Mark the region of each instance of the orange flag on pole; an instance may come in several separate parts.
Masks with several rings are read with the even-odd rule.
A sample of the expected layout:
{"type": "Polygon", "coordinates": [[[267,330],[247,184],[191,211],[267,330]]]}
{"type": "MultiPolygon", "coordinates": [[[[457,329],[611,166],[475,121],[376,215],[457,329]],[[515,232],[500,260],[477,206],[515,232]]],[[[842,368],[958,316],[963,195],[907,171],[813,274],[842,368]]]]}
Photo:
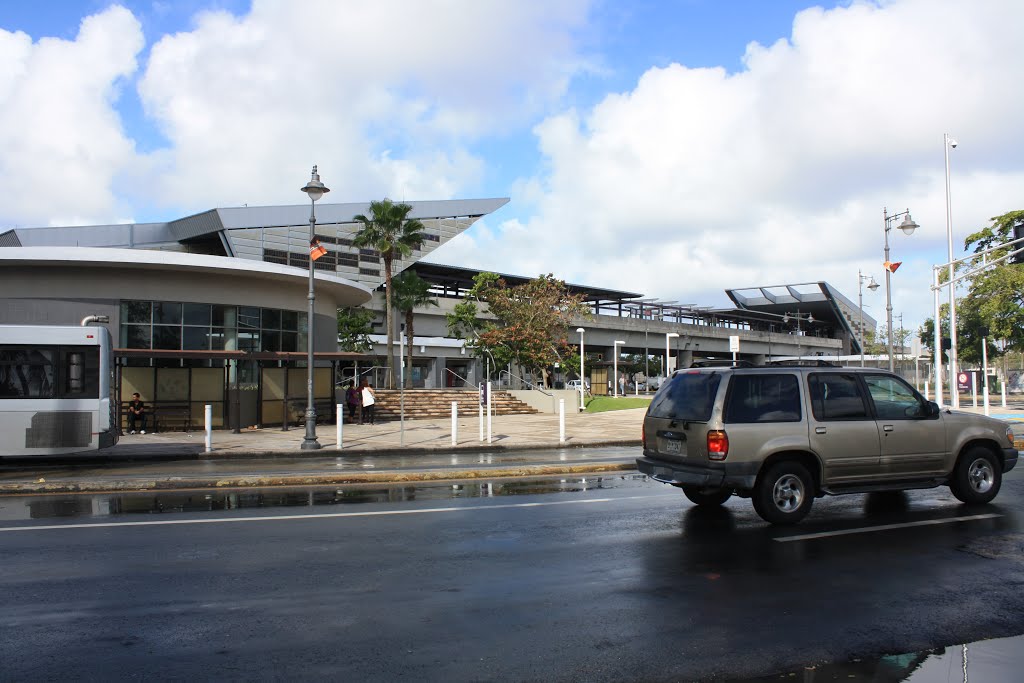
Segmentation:
{"type": "Polygon", "coordinates": [[[887,261],[882,264],[884,268],[891,273],[895,273],[902,263],[903,262],[893,262],[887,261]]]}
{"type": "Polygon", "coordinates": [[[310,258],[315,261],[328,253],[327,249],[320,244],[318,240],[315,239],[310,242],[310,258]]]}

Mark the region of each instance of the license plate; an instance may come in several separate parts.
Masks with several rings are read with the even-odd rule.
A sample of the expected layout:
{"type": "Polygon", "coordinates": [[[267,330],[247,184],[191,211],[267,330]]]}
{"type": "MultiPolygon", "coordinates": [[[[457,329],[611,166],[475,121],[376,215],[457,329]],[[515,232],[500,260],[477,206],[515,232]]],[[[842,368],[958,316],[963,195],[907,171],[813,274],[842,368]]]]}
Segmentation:
{"type": "Polygon", "coordinates": [[[677,455],[681,454],[682,450],[682,442],[678,440],[666,439],[664,442],[665,446],[664,450],[666,454],[673,454],[677,455]]]}

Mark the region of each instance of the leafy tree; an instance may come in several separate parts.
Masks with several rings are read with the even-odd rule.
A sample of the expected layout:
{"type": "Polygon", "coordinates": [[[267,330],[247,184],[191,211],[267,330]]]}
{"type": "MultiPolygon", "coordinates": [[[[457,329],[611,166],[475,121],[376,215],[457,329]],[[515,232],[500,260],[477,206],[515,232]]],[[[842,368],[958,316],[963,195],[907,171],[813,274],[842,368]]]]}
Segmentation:
{"type": "Polygon", "coordinates": [[[340,308],[337,312],[338,340],[339,349],[343,351],[366,353],[372,350],[373,346],[370,336],[373,332],[372,323],[375,316],[373,312],[367,309],[355,307],[357,308],[340,308]]]}
{"type": "Polygon", "coordinates": [[[556,362],[570,364],[569,356],[576,351],[567,341],[568,325],[575,318],[587,316],[588,312],[581,295],[570,294],[567,285],[550,274],[541,276],[521,285],[511,287],[495,273],[480,273],[474,279],[474,285],[465,298],[447,317],[449,333],[467,341],[467,345],[478,358],[491,358],[498,367],[513,362],[531,373],[545,377],[556,362]],[[481,306],[486,306],[488,317],[482,318],[481,306]]]}
{"type": "MultiPolygon", "coordinates": [[[[988,339],[1004,339],[1008,341],[1007,350],[1024,350],[1024,266],[1004,261],[965,278],[969,284],[968,295],[958,302],[958,356],[968,361],[981,360],[981,327],[988,327],[988,339]]],[[[1024,220],[1024,210],[1015,210],[993,218],[990,225],[966,237],[964,249],[972,249],[976,254],[1012,240],[1014,223],[1024,220]]],[[[1007,254],[1022,244],[997,249],[986,258],[989,262],[1007,254]]],[[[980,257],[965,267],[970,268],[981,266],[980,257]]],[[[999,354],[998,348],[991,344],[988,354],[999,354]]]]}
{"type": "Polygon", "coordinates": [[[407,345],[407,364],[409,371],[405,376],[405,388],[412,388],[412,370],[414,309],[430,306],[438,306],[436,299],[430,294],[430,283],[424,280],[411,270],[406,270],[393,280],[394,289],[393,304],[396,310],[404,315],[407,345]]]}
{"type": "Polygon", "coordinates": [[[403,203],[394,203],[387,198],[370,202],[370,216],[359,214],[353,218],[363,225],[353,240],[353,245],[358,248],[372,248],[378,251],[383,262],[385,279],[386,341],[386,355],[387,359],[386,382],[388,388],[395,388],[393,346],[394,325],[392,316],[393,298],[392,274],[394,261],[408,256],[421,245],[425,237],[423,224],[419,220],[407,218],[413,206],[403,203]]]}

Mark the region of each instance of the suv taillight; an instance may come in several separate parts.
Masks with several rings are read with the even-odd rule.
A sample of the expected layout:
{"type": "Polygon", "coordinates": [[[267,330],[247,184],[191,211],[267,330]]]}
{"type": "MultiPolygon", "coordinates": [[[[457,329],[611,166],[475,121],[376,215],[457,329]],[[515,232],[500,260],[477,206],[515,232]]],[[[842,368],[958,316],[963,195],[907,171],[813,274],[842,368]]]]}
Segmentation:
{"type": "Polygon", "coordinates": [[[707,447],[709,460],[716,461],[725,460],[728,454],[729,446],[728,436],[725,431],[719,430],[712,430],[707,433],[707,447]]]}

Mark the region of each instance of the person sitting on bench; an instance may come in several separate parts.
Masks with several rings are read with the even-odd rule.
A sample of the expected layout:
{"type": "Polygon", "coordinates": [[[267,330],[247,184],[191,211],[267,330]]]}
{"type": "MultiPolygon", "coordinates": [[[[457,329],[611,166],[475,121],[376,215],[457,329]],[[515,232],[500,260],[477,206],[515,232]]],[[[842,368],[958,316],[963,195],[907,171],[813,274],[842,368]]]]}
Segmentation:
{"type": "Polygon", "coordinates": [[[146,434],[146,416],[144,403],[141,401],[140,394],[136,392],[132,394],[132,400],[128,404],[128,411],[127,415],[129,434],[136,434],[136,421],[139,425],[141,434],[146,434]]]}

